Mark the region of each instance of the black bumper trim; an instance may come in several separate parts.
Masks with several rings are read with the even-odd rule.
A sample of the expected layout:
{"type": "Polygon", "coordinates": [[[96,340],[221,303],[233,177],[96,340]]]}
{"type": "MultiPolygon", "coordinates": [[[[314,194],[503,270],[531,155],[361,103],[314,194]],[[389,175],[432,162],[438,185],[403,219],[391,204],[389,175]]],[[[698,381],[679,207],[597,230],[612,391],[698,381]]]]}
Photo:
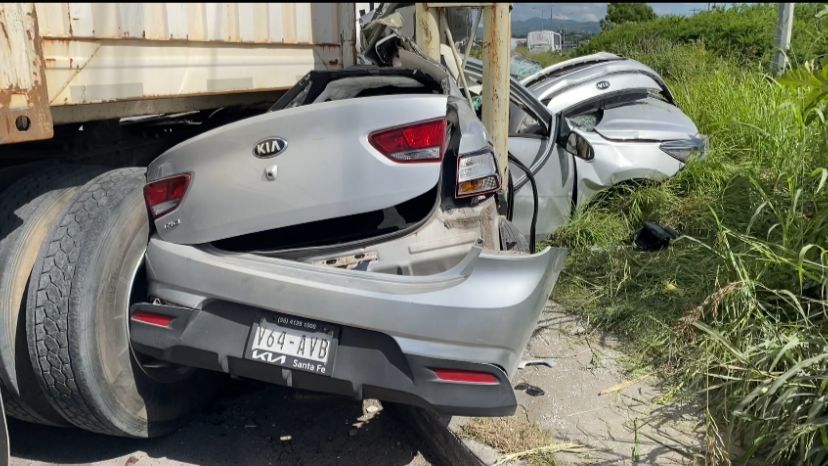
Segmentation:
{"type": "Polygon", "coordinates": [[[394,339],[382,333],[343,326],[331,377],[244,359],[244,354],[251,325],[272,313],[251,307],[228,302],[212,301],[202,309],[192,309],[160,304],[139,303],[132,306],[131,313],[138,311],[162,314],[174,317],[169,329],[131,321],[131,339],[135,350],[163,361],[221,372],[281,385],[348,396],[360,399],[371,398],[432,409],[441,415],[486,416],[506,416],[515,413],[516,399],[506,374],[495,365],[427,358],[403,354],[394,339]],[[491,373],[498,379],[499,384],[481,385],[445,382],[437,380],[433,368],[461,369],[491,373]]]}

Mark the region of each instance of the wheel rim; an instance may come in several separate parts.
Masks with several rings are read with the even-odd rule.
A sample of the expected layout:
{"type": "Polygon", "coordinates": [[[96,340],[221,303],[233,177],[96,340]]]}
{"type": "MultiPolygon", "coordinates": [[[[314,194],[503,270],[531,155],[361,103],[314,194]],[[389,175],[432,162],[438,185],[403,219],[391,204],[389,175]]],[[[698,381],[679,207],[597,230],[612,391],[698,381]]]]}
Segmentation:
{"type": "Polygon", "coordinates": [[[143,252],[132,269],[127,305],[125,310],[127,317],[126,322],[131,358],[137,367],[148,377],[159,383],[174,383],[184,379],[193,373],[195,369],[159,360],[136,350],[132,344],[130,310],[132,305],[139,302],[147,302],[149,298],[149,283],[145,266],[145,255],[143,252]]]}

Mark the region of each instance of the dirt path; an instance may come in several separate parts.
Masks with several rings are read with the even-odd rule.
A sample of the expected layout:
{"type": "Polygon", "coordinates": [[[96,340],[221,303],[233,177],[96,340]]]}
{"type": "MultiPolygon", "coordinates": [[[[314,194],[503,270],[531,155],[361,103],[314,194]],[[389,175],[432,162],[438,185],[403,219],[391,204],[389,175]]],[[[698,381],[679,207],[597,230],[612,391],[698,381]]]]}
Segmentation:
{"type": "Polygon", "coordinates": [[[204,465],[290,465],[423,466],[428,464],[414,445],[408,431],[393,418],[384,413],[377,402],[360,402],[343,398],[289,390],[281,387],[250,383],[237,383],[231,386],[222,400],[214,403],[181,429],[167,437],[145,441],[101,436],[74,429],[52,428],[11,421],[10,430],[12,465],[76,464],[117,466],[204,465]]]}
{"type": "MultiPolygon", "coordinates": [[[[519,404],[518,412],[506,428],[518,431],[524,436],[529,435],[520,423],[538,426],[554,443],[579,445],[586,451],[577,453],[555,452],[555,464],[591,464],[613,465],[636,464],[658,465],[667,464],[692,464],[693,456],[701,447],[699,434],[693,432],[698,417],[673,407],[666,408],[657,404],[662,392],[652,385],[655,381],[654,377],[628,379],[624,375],[618,352],[612,339],[586,335],[577,318],[550,303],[545,310],[537,331],[526,351],[525,359],[552,358],[556,364],[552,368],[542,365],[531,365],[522,370],[514,382],[519,404]]],[[[517,442],[510,449],[525,447],[525,443],[517,442]]],[[[465,423],[456,422],[457,429],[465,423]]]]}

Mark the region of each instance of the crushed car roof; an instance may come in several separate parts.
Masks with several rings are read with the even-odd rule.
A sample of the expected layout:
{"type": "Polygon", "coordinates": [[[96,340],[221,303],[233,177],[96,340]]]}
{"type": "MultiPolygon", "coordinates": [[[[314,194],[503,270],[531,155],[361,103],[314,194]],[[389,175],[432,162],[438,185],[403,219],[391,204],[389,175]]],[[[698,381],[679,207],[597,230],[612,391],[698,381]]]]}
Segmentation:
{"type": "MultiPolygon", "coordinates": [[[[535,80],[528,88],[536,98],[540,100],[556,113],[578,103],[595,98],[616,90],[637,89],[649,89],[659,92],[670,104],[676,104],[664,80],[651,68],[635,60],[616,56],[611,54],[595,54],[604,59],[582,60],[582,66],[560,66],[557,72],[548,73],[546,78],[535,80]],[[577,90],[576,95],[570,95],[570,91],[577,90]]],[[[596,57],[588,56],[583,58],[596,57]]]]}
{"type": "Polygon", "coordinates": [[[614,54],[606,52],[599,52],[594,54],[578,57],[554,64],[521,79],[521,84],[527,87],[529,87],[543,80],[554,78],[593,64],[617,60],[623,60],[624,58],[614,54]]]}

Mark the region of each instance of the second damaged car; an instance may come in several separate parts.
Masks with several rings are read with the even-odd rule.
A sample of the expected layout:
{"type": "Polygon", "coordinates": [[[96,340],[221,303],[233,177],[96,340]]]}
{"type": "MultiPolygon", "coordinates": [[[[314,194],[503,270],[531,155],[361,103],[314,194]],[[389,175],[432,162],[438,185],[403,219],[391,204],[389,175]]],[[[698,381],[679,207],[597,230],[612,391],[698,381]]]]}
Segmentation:
{"type": "Polygon", "coordinates": [[[406,40],[391,36],[372,49],[373,63],[340,71],[312,71],[265,113],[207,131],[168,150],[146,168],[109,171],[84,186],[48,238],[31,280],[29,307],[32,360],[48,403],[72,424],[106,434],[140,437],[164,434],[208,397],[217,372],[305,389],[419,405],[447,415],[511,415],[517,405],[510,381],[563,264],[565,250],[548,248],[537,253],[502,214],[501,173],[484,127],[443,67],[425,58],[406,40]]]}

